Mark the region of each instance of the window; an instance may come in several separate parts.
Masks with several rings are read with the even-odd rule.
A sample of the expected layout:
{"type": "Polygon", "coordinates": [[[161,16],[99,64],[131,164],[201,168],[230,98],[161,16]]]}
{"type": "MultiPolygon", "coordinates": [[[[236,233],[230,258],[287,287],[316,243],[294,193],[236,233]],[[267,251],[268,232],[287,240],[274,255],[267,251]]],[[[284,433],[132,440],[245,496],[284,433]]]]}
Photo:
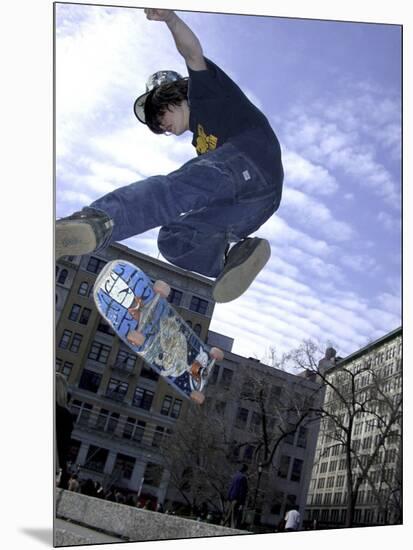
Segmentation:
{"type": "Polygon", "coordinates": [[[327,472],[328,462],[322,462],[320,466],[320,473],[324,473],[327,472]]]}
{"type": "Polygon", "coordinates": [[[124,427],[123,436],[126,439],[132,440],[141,443],[143,438],[146,425],[144,421],[137,420],[131,417],[128,417],[124,427]]]}
{"type": "Polygon", "coordinates": [[[171,418],[178,418],[180,414],[182,406],[182,400],[178,399],[174,399],[169,395],[165,395],[164,399],[162,404],[160,413],[165,416],[171,416],[171,418]]]}
{"type": "Polygon", "coordinates": [[[68,379],[72,370],[73,366],[74,366],[72,362],[66,361],[62,364],[62,360],[58,359],[57,358],[56,365],[56,371],[59,372],[64,375],[66,379],[68,379]]]}
{"type": "Polygon", "coordinates": [[[163,415],[168,416],[171,409],[172,403],[173,400],[171,396],[167,395],[164,399],[162,405],[160,413],[163,415]]]}
{"type": "Polygon", "coordinates": [[[79,314],[81,310],[81,306],[77,304],[73,304],[68,318],[72,321],[77,321],[79,314]]]}
{"type": "Polygon", "coordinates": [[[324,488],[325,484],[325,478],[320,478],[318,479],[317,488],[323,489],[321,488],[324,488]]]}
{"type": "Polygon", "coordinates": [[[337,523],[339,519],[339,511],[338,509],[335,509],[331,510],[331,521],[335,523],[337,523]]]}
{"type": "Polygon", "coordinates": [[[97,393],[102,377],[102,375],[86,369],[83,370],[79,383],[79,388],[93,393],[97,393]]]}
{"type": "Polygon", "coordinates": [[[334,485],[335,477],[333,476],[331,476],[327,478],[327,483],[326,487],[328,488],[332,488],[334,485]]]}
{"type": "Polygon", "coordinates": [[[152,446],[157,448],[160,447],[162,442],[165,435],[168,436],[171,434],[171,430],[168,429],[162,426],[157,426],[154,433],[152,442],[152,446]]]}
{"type": "Polygon", "coordinates": [[[127,394],[128,388],[128,383],[121,381],[117,379],[111,378],[107,387],[106,392],[106,397],[118,402],[122,402],[127,394]]]}
{"type": "Polygon", "coordinates": [[[104,364],[106,364],[111,350],[109,346],[93,340],[88,356],[88,358],[97,362],[104,364]]]}
{"type": "Polygon", "coordinates": [[[168,297],[168,301],[172,304],[176,306],[179,306],[181,302],[183,296],[183,292],[173,288],[171,288],[171,291],[168,297]]]}
{"type": "Polygon", "coordinates": [[[145,363],[144,362],[141,369],[140,376],[146,379],[157,381],[159,378],[159,374],[145,363]]]}
{"type": "Polygon", "coordinates": [[[331,503],[332,493],[325,493],[324,498],[324,505],[330,505],[331,503]]]}
{"type": "Polygon", "coordinates": [[[307,428],[301,426],[299,428],[297,440],[297,446],[302,448],[306,448],[307,440],[307,428]]]}
{"type": "Polygon", "coordinates": [[[87,308],[83,308],[82,314],[81,311],[82,309],[80,305],[76,304],[73,304],[69,315],[69,319],[72,321],[77,322],[77,321],[81,324],[87,325],[91,313],[91,309],[87,308]],[[80,314],[80,319],[79,317],[80,314]]]}
{"type": "Polygon", "coordinates": [[[86,308],[83,308],[79,321],[80,324],[87,325],[88,322],[91,314],[91,309],[84,307],[86,308]]]}
{"type": "Polygon", "coordinates": [[[114,367],[121,370],[125,371],[129,373],[133,372],[136,361],[136,355],[129,353],[125,350],[120,349],[118,353],[116,358],[114,367]]]}
{"type": "Polygon", "coordinates": [[[68,270],[64,269],[63,268],[59,275],[57,282],[57,283],[62,284],[64,284],[67,278],[68,274],[68,270]]]}
{"type": "Polygon", "coordinates": [[[338,456],[340,453],[340,447],[342,446],[338,445],[334,445],[331,452],[331,456],[338,456]]]}
{"type": "Polygon", "coordinates": [[[189,309],[193,311],[197,312],[203,315],[205,315],[207,311],[208,305],[208,301],[200,298],[196,296],[193,296],[191,300],[190,307],[189,309]]]}
{"type": "Polygon", "coordinates": [[[86,463],[84,467],[88,469],[96,472],[103,473],[109,451],[106,449],[97,447],[93,445],[90,445],[87,456],[86,463]]]}
{"type": "Polygon", "coordinates": [[[278,476],[282,478],[286,479],[288,475],[289,466],[291,458],[290,456],[286,455],[282,455],[280,461],[278,473],[278,476]]]}
{"type": "Polygon", "coordinates": [[[110,413],[108,410],[102,408],[97,418],[96,424],[96,428],[99,430],[104,431],[108,433],[114,433],[118,424],[119,418],[120,417],[119,413],[113,412],[110,413]]]}
{"type": "Polygon", "coordinates": [[[341,502],[341,493],[334,493],[333,502],[335,504],[340,504],[341,502]]]}
{"type": "Polygon", "coordinates": [[[72,340],[70,347],[70,351],[74,353],[77,353],[79,350],[82,340],[82,335],[75,333],[72,340]]]}
{"type": "Polygon", "coordinates": [[[134,457],[132,457],[118,453],[116,459],[114,467],[114,472],[120,472],[122,478],[129,480],[131,479],[136,460],[134,457]]]}
{"type": "Polygon", "coordinates": [[[89,286],[88,282],[84,281],[82,282],[81,282],[78,288],[78,295],[84,296],[88,296],[89,290],[89,286]]]}
{"type": "Polygon", "coordinates": [[[337,460],[334,460],[330,462],[329,469],[329,470],[327,471],[332,472],[336,471],[337,467],[337,460]]]}
{"type": "Polygon", "coordinates": [[[344,482],[345,476],[343,475],[338,475],[337,478],[336,485],[339,489],[340,488],[344,486],[344,482]]]}
{"type": "Polygon", "coordinates": [[[363,439],[363,443],[362,447],[365,451],[365,449],[370,449],[372,442],[372,436],[369,436],[363,439]]]}
{"type": "Polygon", "coordinates": [[[88,271],[96,274],[99,273],[106,263],[106,262],[95,257],[91,257],[88,262],[86,269],[88,271]]]}
{"type": "Polygon", "coordinates": [[[161,465],[148,462],[146,466],[144,476],[144,483],[151,486],[155,487],[159,487],[162,479],[163,469],[161,465]]]}
{"type": "Polygon", "coordinates": [[[293,462],[292,470],[290,480],[291,478],[291,481],[299,482],[300,481],[303,464],[303,460],[295,458],[293,462]]]}
{"type": "Polygon", "coordinates": [[[364,523],[368,524],[373,522],[374,514],[374,510],[370,509],[365,509],[364,514],[364,523]]]}
{"type": "Polygon", "coordinates": [[[101,332],[105,334],[111,335],[115,335],[115,333],[108,323],[102,318],[100,318],[99,323],[97,329],[97,331],[101,332]]]}
{"type": "Polygon", "coordinates": [[[235,426],[239,429],[245,429],[246,427],[249,412],[248,409],[243,408],[239,407],[237,411],[237,415],[235,421],[235,426]]]}
{"type": "Polygon", "coordinates": [[[73,400],[71,404],[71,413],[73,417],[75,422],[83,426],[88,425],[91,414],[93,408],[91,404],[82,402],[77,400],[73,400]]]}
{"type": "Polygon", "coordinates": [[[59,346],[58,347],[62,349],[67,349],[72,335],[72,331],[66,330],[64,330],[60,340],[59,342],[59,346]]]}
{"type": "Polygon", "coordinates": [[[135,390],[132,405],[146,410],[150,410],[154,396],[154,392],[151,391],[138,386],[135,390]]]}
{"type": "Polygon", "coordinates": [[[229,369],[225,368],[224,367],[221,378],[221,383],[224,389],[229,389],[230,387],[233,375],[233,371],[229,369]]]}

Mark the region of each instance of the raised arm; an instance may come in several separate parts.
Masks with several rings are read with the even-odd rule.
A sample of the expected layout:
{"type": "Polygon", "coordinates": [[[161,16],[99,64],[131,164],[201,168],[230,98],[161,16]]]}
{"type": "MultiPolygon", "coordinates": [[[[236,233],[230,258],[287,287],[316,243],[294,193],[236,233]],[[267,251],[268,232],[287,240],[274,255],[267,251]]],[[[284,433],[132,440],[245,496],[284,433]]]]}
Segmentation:
{"type": "Polygon", "coordinates": [[[174,39],[178,51],[183,57],[188,67],[194,71],[207,69],[201,45],[197,37],[189,27],[185,24],[183,20],[178,17],[175,12],[171,10],[146,8],[144,9],[147,19],[155,21],[162,21],[166,23],[174,39]]]}

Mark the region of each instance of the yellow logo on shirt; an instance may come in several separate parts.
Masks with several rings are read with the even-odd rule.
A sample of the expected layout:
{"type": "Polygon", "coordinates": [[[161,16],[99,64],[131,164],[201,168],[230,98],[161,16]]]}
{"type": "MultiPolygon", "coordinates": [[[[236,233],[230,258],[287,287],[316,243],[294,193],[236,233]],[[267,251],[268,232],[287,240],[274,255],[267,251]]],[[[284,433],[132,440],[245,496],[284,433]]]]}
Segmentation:
{"type": "Polygon", "coordinates": [[[196,150],[198,154],[203,154],[209,151],[216,149],[218,138],[212,134],[208,135],[206,134],[204,129],[202,125],[198,124],[197,130],[196,145],[196,150]]]}

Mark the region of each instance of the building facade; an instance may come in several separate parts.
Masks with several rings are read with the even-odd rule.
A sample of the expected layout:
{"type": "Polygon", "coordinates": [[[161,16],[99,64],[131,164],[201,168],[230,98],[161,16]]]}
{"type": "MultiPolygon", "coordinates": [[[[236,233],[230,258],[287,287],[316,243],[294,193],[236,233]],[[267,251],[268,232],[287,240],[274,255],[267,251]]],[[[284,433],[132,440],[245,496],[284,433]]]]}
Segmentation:
{"type": "Polygon", "coordinates": [[[93,284],[102,267],[109,261],[119,258],[137,263],[152,280],[165,280],[172,288],[169,300],[202,339],[206,339],[214,305],[211,296],[211,281],[131,250],[124,246],[116,244],[102,252],[88,256],[62,258],[56,265],[56,339],[55,343],[56,369],[67,378],[70,395],[70,406],[75,422],[72,438],[71,462],[79,468],[81,477],[98,481],[104,485],[140,493],[153,501],[164,500],[168,484],[168,473],[164,470],[158,451],[162,438],[169,434],[188,405],[165,381],[149,368],[119,340],[97,311],[92,296],[93,284]]]}
{"type": "Polygon", "coordinates": [[[116,244],[99,253],[80,257],[66,257],[59,260],[56,267],[56,369],[67,378],[70,395],[70,408],[75,421],[70,460],[73,468],[78,470],[81,478],[98,481],[106,488],[112,487],[154,502],[179,502],[179,496],[172,485],[162,454],[163,443],[173,432],[179,422],[184,422],[193,404],[184,399],[121,342],[96,311],[91,293],[95,279],[106,262],[120,258],[138,264],[152,280],[163,279],[173,288],[169,299],[180,314],[208,344],[221,347],[225,352],[225,359],[215,366],[206,392],[208,408],[219,415],[232,444],[233,452],[230,458],[234,472],[240,463],[247,463],[250,468],[249,508],[258,509],[258,522],[274,527],[293,503],[304,509],[315,449],[318,425],[308,416],[293,430],[295,420],[290,409],[305,399],[320,399],[320,383],[267,366],[252,358],[244,358],[232,353],[233,339],[208,330],[214,309],[211,291],[212,283],[209,279],[196,275],[116,244]],[[260,450],[263,443],[262,412],[266,416],[267,444],[273,452],[270,460],[262,467],[265,457],[260,450]],[[251,390],[263,396],[261,400],[252,398],[251,390]]]}
{"type": "Polygon", "coordinates": [[[249,467],[249,493],[246,509],[255,511],[255,523],[270,527],[272,532],[292,506],[298,506],[303,515],[310,481],[319,427],[319,422],[309,410],[317,407],[323,397],[323,389],[319,382],[266,365],[253,358],[245,358],[226,351],[224,359],[215,369],[208,384],[207,395],[209,408],[221,416],[233,449],[232,458],[234,464],[246,463],[249,467]],[[262,421],[265,416],[265,429],[262,421]]]}
{"type": "Polygon", "coordinates": [[[348,514],[353,513],[352,525],[373,525],[402,523],[401,436],[402,404],[402,330],[399,328],[347,357],[336,362],[335,366],[325,372],[326,392],[323,408],[325,413],[321,423],[306,506],[306,520],[320,527],[339,527],[348,526],[348,514]],[[349,502],[352,495],[354,499],[354,511],[350,510],[349,502]]]}

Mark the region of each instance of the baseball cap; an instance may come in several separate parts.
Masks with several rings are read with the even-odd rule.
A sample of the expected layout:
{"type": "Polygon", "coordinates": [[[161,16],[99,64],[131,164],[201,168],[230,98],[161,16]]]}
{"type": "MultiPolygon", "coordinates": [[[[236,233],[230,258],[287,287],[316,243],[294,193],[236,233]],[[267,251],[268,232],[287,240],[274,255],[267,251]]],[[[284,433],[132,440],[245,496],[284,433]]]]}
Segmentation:
{"type": "Polygon", "coordinates": [[[148,96],[153,90],[163,84],[173,82],[184,78],[178,73],[174,71],[168,70],[161,70],[151,75],[148,79],[146,83],[146,92],[138,97],[135,101],[134,106],[134,112],[139,121],[146,125],[145,114],[145,103],[148,96]]]}

